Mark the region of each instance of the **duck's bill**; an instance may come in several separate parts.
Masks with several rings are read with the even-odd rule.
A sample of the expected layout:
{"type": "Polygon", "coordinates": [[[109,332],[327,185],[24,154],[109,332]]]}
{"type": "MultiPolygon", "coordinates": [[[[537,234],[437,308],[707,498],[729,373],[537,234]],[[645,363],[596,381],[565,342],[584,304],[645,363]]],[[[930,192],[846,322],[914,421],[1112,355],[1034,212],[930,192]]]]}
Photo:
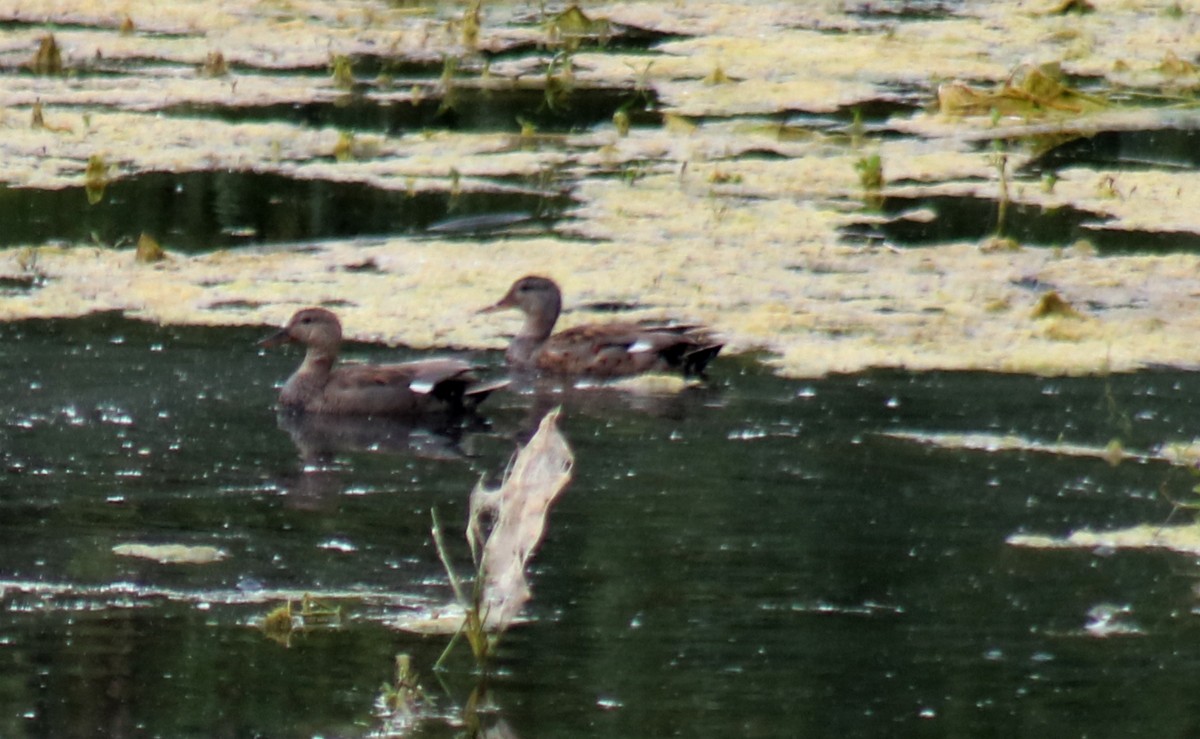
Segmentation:
{"type": "Polygon", "coordinates": [[[515,303],[509,300],[509,298],[507,297],[494,304],[475,311],[479,314],[484,314],[491,313],[515,307],[515,303]]]}
{"type": "Polygon", "coordinates": [[[255,345],[262,347],[271,347],[280,345],[290,341],[290,337],[285,327],[257,341],[255,345]]]}

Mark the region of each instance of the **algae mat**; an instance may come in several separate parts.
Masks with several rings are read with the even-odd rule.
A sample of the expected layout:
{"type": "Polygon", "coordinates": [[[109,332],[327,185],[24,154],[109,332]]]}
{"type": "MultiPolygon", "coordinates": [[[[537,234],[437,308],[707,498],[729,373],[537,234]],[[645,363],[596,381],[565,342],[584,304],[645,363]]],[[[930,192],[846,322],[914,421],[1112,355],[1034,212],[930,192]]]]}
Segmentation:
{"type": "Polygon", "coordinates": [[[0,318],[7,320],[118,310],[152,322],[221,325],[278,323],[303,304],[334,305],[352,337],[416,347],[499,348],[516,328],[515,316],[474,316],[520,275],[536,271],[556,277],[567,292],[564,325],[594,318],[589,306],[618,306],[630,317],[709,322],[735,351],[761,350],[781,374],[804,377],[883,366],[1074,374],[1200,363],[1199,255],[1149,246],[1200,236],[1200,175],[1178,162],[1076,159],[1048,171],[1037,163],[1054,144],[1110,132],[1200,129],[1193,101],[1200,75],[1189,61],[1200,33],[1187,3],[960,3],[917,14],[901,3],[596,3],[554,14],[523,5],[418,7],[372,2],[0,2],[0,141],[6,186],[45,189],[88,186],[96,198],[110,182],[147,173],[228,170],[354,183],[401,192],[567,192],[574,204],[553,234],[528,237],[377,236],[181,254],[159,233],[167,258],[148,263],[111,244],[50,241],[17,245],[0,253],[0,318]],[[595,90],[622,90],[629,99],[607,122],[559,134],[542,133],[525,120],[513,128],[323,126],[268,111],[319,105],[398,109],[434,101],[450,110],[463,89],[490,95],[531,89],[543,96],[541,107],[568,109],[595,90]],[[930,198],[986,203],[1001,237],[1027,212],[1081,214],[1081,225],[1043,244],[973,237],[904,244],[852,237],[857,229],[937,221],[930,198]],[[1087,237],[1115,234],[1128,249],[1096,250],[1087,237]]]}

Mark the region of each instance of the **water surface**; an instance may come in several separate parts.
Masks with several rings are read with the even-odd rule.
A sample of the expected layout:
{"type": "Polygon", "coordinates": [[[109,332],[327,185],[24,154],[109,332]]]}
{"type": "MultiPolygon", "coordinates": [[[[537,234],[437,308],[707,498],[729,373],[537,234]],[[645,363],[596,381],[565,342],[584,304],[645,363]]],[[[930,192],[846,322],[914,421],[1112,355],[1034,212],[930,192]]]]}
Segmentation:
{"type": "MultiPolygon", "coordinates": [[[[484,724],[503,721],[515,736],[1180,736],[1190,734],[1200,704],[1190,687],[1200,676],[1194,649],[1196,562],[1178,553],[1014,550],[1004,537],[1166,521],[1172,510],[1159,491],[1186,496],[1194,477],[1155,463],[1110,465],[1098,459],[940,449],[880,435],[886,431],[1019,433],[1039,441],[1103,445],[1116,437],[1132,450],[1195,437],[1198,379],[1177,371],[1076,380],[968,374],[871,373],[803,382],[780,381],[746,360],[719,359],[710,387],[663,401],[597,393],[560,399],[500,394],[488,402],[487,424],[451,433],[381,431],[373,449],[298,449],[270,408],[275,386],[299,360],[295,353],[256,350],[259,331],[154,327],[106,315],[81,320],[14,323],[0,327],[0,379],[11,389],[0,403],[0,580],[0,727],[2,736],[359,736],[379,727],[372,706],[398,652],[409,652],[438,708],[417,736],[460,736],[454,720],[478,684],[465,653],[452,660],[443,684],[429,673],[443,643],[390,629],[399,615],[451,597],[428,534],[430,506],[437,507],[452,542],[460,541],[467,493],[479,475],[496,476],[542,406],[565,400],[563,430],[577,454],[576,478],[550,515],[550,530],[534,565],[531,619],[502,642],[484,724]],[[255,626],[279,590],[350,592],[343,626],[297,635],[287,647],[266,639],[255,626]],[[114,556],[111,547],[127,542],[208,544],[231,554],[221,564],[168,566],[114,556]],[[1091,608],[1113,606],[1134,633],[1100,638],[1085,630],[1091,608]]],[[[407,357],[408,351],[354,346],[360,357],[407,357]]]]}

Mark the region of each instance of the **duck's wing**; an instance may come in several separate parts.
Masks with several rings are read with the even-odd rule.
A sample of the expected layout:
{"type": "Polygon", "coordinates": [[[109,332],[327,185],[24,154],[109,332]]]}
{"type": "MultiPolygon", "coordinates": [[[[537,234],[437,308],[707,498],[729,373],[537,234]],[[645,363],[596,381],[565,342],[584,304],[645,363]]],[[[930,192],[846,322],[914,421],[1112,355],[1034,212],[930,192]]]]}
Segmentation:
{"type": "Polygon", "coordinates": [[[460,406],[465,389],[474,379],[471,364],[461,360],[443,359],[384,365],[358,364],[345,363],[331,373],[323,394],[320,410],[333,413],[385,415],[392,414],[416,414],[441,409],[452,409],[460,406]]]}
{"type": "Polygon", "coordinates": [[[543,345],[538,361],[539,368],[554,372],[602,377],[615,377],[668,369],[679,368],[690,374],[699,371],[719,350],[721,345],[702,342],[696,326],[650,326],[633,323],[606,323],[577,326],[554,335],[543,345]],[[690,354],[707,346],[715,347],[699,364],[686,360],[690,354]]]}
{"type": "Polygon", "coordinates": [[[452,358],[441,358],[384,366],[409,377],[409,388],[416,394],[431,397],[454,406],[475,407],[494,391],[509,385],[508,380],[503,380],[484,383],[479,380],[475,366],[466,361],[452,358]]]}

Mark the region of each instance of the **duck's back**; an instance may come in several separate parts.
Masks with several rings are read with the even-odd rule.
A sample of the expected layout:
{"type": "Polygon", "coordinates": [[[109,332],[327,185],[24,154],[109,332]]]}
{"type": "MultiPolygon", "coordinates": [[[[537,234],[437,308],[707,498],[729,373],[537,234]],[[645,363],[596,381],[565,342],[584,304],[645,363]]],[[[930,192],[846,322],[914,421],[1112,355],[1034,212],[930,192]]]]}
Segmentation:
{"type": "MultiPolygon", "coordinates": [[[[680,368],[687,369],[685,359],[688,353],[702,348],[706,344],[692,332],[694,327],[649,326],[633,323],[584,324],[550,336],[542,346],[537,357],[537,368],[543,372],[605,379],[680,368]]],[[[720,346],[714,345],[713,355],[720,346]]]]}
{"type": "Polygon", "coordinates": [[[310,412],[351,415],[412,415],[461,408],[463,394],[474,377],[471,366],[462,360],[440,359],[389,365],[343,364],[332,371],[323,389],[309,397],[303,408],[310,412]]]}

